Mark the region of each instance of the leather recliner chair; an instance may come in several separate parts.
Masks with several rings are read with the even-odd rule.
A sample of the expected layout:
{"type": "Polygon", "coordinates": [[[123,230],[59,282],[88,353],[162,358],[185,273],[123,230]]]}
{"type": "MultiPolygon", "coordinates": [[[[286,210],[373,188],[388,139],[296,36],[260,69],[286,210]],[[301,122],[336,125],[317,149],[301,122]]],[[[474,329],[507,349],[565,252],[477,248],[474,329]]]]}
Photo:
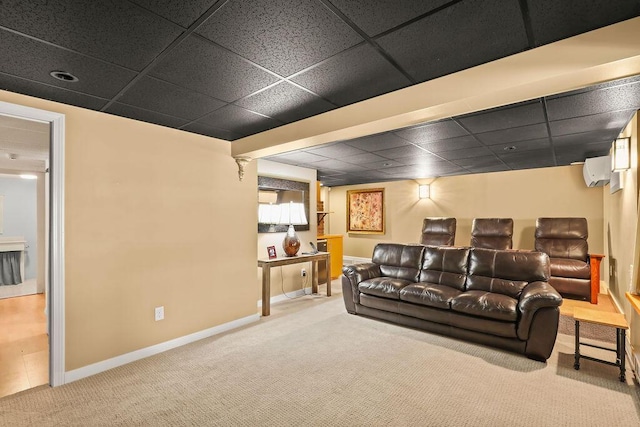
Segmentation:
{"type": "Polygon", "coordinates": [[[470,245],[474,247],[499,250],[503,250],[512,249],[513,221],[511,218],[474,218],[472,225],[471,240],[470,245]]]}
{"type": "Polygon", "coordinates": [[[538,218],[536,222],[535,241],[535,250],[546,253],[550,259],[551,276],[549,282],[564,298],[583,300],[596,304],[600,290],[600,264],[604,255],[588,254],[588,227],[586,218],[538,218]]]}
{"type": "Polygon", "coordinates": [[[456,218],[424,218],[421,239],[421,244],[432,246],[454,246],[456,228],[456,218]]]}

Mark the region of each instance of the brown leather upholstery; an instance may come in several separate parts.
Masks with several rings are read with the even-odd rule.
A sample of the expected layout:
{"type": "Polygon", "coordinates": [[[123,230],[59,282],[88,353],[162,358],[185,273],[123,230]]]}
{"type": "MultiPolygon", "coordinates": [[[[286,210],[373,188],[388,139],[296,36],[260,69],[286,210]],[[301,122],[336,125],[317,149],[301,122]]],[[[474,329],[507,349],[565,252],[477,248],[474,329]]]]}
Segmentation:
{"type": "Polygon", "coordinates": [[[420,243],[424,245],[441,246],[454,246],[456,227],[456,218],[425,218],[423,222],[421,239],[420,243]]]}
{"type": "Polygon", "coordinates": [[[474,247],[503,250],[512,248],[513,222],[512,218],[475,218],[472,223],[471,242],[471,246],[474,247]]]}
{"type": "Polygon", "coordinates": [[[549,282],[562,296],[566,298],[590,301],[595,303],[593,295],[597,298],[597,291],[593,287],[599,288],[599,283],[592,283],[600,279],[592,281],[590,258],[588,252],[588,226],[586,218],[538,218],[536,222],[535,239],[535,250],[549,254],[551,275],[549,282]]]}
{"type": "Polygon", "coordinates": [[[544,361],[550,356],[555,341],[562,298],[555,289],[546,282],[550,271],[548,255],[538,252],[485,249],[387,244],[378,244],[374,250],[373,262],[343,267],[342,283],[345,306],[349,313],[365,315],[431,331],[524,353],[529,358],[544,361]]]}

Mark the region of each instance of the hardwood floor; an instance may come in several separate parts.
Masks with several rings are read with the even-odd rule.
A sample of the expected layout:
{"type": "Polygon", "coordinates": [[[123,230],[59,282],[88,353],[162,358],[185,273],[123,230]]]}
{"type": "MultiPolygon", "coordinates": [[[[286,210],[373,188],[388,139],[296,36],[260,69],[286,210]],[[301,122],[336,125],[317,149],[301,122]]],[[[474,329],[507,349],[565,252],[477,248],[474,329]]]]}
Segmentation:
{"type": "Polygon", "coordinates": [[[40,385],[48,383],[49,367],[49,356],[48,337],[46,333],[45,300],[44,294],[37,294],[28,296],[0,299],[0,397],[5,396],[40,385]]]}

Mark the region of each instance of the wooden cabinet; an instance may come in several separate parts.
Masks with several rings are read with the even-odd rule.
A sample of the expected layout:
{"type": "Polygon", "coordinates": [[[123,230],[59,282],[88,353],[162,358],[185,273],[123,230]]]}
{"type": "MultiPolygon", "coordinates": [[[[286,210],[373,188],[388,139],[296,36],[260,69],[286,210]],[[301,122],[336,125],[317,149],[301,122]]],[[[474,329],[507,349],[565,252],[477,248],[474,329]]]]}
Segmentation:
{"type": "Polygon", "coordinates": [[[319,240],[327,240],[327,250],[330,254],[331,260],[331,279],[335,279],[339,277],[342,273],[343,259],[343,235],[318,235],[317,238],[319,240]]]}

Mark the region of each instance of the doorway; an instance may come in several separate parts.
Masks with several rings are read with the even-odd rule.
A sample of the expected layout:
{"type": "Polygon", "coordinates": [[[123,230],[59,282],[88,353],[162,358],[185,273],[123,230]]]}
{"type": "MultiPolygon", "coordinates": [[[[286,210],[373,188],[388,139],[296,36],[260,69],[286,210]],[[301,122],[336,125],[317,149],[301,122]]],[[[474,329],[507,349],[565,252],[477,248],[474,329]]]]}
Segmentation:
{"type": "MultiPolygon", "coordinates": [[[[45,195],[43,205],[50,215],[42,221],[44,230],[40,245],[41,251],[44,251],[41,279],[45,283],[44,295],[34,309],[36,312],[41,309],[44,314],[44,325],[48,343],[48,383],[53,386],[64,384],[64,260],[64,130],[65,118],[63,114],[33,108],[0,101],[0,118],[29,121],[48,127],[48,160],[42,173],[42,189],[45,195]]],[[[24,146],[23,159],[28,163],[30,151],[24,146]]],[[[4,157],[10,161],[19,160],[19,155],[13,157],[7,152],[4,157]]],[[[7,169],[11,164],[3,166],[4,158],[0,158],[0,169],[7,169]]],[[[33,326],[38,328],[43,325],[33,326]]]]}

